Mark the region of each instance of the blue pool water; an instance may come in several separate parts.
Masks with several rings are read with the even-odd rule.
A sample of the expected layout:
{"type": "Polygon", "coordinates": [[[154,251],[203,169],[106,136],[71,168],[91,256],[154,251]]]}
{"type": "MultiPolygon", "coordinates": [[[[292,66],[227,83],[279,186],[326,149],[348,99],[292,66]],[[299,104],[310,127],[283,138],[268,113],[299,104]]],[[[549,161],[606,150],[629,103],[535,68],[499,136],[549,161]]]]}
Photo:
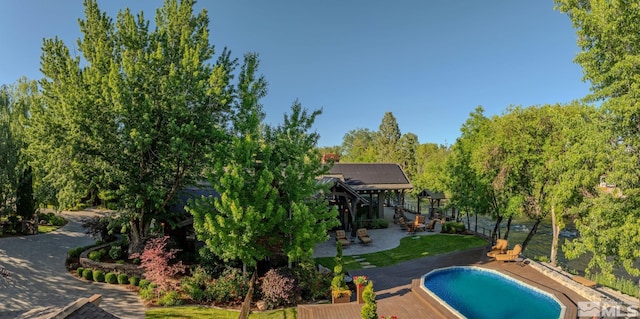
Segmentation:
{"type": "Polygon", "coordinates": [[[498,272],[477,267],[450,267],[432,271],[423,277],[423,287],[430,294],[440,299],[463,316],[470,319],[497,319],[528,318],[532,319],[559,318],[563,312],[563,306],[553,297],[545,292],[505,276],[498,272]]]}

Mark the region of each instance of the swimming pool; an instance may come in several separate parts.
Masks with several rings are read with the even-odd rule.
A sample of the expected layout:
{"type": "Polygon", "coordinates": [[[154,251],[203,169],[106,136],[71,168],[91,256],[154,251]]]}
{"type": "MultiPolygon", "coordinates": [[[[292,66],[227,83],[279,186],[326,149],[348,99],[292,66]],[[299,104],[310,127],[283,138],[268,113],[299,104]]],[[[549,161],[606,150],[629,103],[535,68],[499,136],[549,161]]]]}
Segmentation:
{"type": "Polygon", "coordinates": [[[536,319],[551,318],[563,318],[566,307],[559,302],[553,295],[504,275],[496,271],[477,267],[467,267],[457,266],[438,269],[432,271],[423,276],[421,285],[424,290],[450,310],[461,318],[477,319],[524,318],[536,319]]]}

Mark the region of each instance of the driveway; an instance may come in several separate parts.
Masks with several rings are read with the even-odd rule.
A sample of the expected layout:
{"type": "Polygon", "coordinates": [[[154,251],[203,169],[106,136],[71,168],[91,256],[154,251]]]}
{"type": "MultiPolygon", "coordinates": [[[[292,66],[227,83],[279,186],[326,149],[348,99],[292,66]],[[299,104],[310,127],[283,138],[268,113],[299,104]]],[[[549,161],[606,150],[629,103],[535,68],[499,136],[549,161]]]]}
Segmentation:
{"type": "Polygon", "coordinates": [[[40,307],[54,306],[59,307],[81,298],[87,298],[94,294],[101,294],[103,298],[100,307],[116,316],[123,318],[144,318],[145,308],[137,294],[122,286],[84,281],[76,278],[67,272],[64,264],[68,250],[76,247],[89,245],[96,242],[85,234],[81,226],[81,218],[99,215],[97,211],[86,210],[77,212],[62,212],[63,216],[69,221],[67,225],[51,233],[27,236],[0,238],[0,265],[8,269],[11,273],[11,278],[7,281],[0,279],[0,318],[14,317],[16,311],[25,311],[40,307]]]}

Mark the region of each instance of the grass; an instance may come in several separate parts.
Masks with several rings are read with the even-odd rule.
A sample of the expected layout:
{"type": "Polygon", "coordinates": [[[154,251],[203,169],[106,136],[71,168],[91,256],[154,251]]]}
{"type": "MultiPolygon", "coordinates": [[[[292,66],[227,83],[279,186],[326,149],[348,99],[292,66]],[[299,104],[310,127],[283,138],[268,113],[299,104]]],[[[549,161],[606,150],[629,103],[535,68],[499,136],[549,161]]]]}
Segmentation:
{"type": "Polygon", "coordinates": [[[53,231],[61,227],[61,226],[40,225],[38,225],[38,226],[38,232],[39,234],[52,232],[53,231]]]}
{"type": "MultiPolygon", "coordinates": [[[[470,235],[459,235],[436,234],[427,236],[415,236],[402,238],[398,247],[389,250],[367,254],[359,255],[374,266],[381,267],[388,266],[407,261],[428,256],[432,256],[452,252],[488,245],[486,240],[470,235]]],[[[361,268],[360,264],[355,261],[351,256],[343,256],[345,270],[353,270],[361,268]]],[[[317,258],[316,262],[332,270],[335,265],[334,257],[325,257],[323,258],[317,258]]]]}
{"type": "MultiPolygon", "coordinates": [[[[179,307],[173,307],[153,308],[146,311],[145,318],[150,319],[170,318],[187,319],[207,318],[226,319],[237,319],[240,311],[232,310],[216,309],[207,307],[191,306],[181,306],[179,307]]],[[[297,315],[295,307],[283,309],[263,312],[249,314],[249,319],[295,319],[297,315]]]]}

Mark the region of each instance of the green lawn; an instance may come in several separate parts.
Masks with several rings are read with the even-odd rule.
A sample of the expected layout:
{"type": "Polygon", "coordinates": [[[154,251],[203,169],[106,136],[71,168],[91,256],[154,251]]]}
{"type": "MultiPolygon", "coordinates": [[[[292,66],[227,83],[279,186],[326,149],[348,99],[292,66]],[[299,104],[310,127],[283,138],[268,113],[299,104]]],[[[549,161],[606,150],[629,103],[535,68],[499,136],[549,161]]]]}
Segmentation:
{"type": "MultiPolygon", "coordinates": [[[[218,309],[194,306],[181,306],[179,307],[171,307],[153,308],[146,311],[146,318],[153,319],[169,318],[188,319],[208,318],[225,319],[237,319],[239,315],[239,311],[218,309]]],[[[283,310],[276,310],[250,314],[249,319],[296,319],[296,308],[288,308],[283,310]]]]}
{"type": "MultiPolygon", "coordinates": [[[[387,266],[414,259],[457,251],[488,245],[487,241],[471,235],[461,235],[436,234],[425,236],[409,236],[401,239],[399,246],[393,249],[374,253],[359,255],[373,265],[380,267],[387,266]]],[[[361,268],[360,264],[356,262],[351,256],[343,256],[345,270],[353,270],[361,268]]],[[[323,258],[317,258],[316,262],[332,270],[335,262],[333,257],[325,257],[323,258]]]]}
{"type": "Polygon", "coordinates": [[[56,226],[42,225],[38,225],[38,232],[39,234],[44,233],[48,233],[53,231],[61,227],[62,226],[56,226]]]}

